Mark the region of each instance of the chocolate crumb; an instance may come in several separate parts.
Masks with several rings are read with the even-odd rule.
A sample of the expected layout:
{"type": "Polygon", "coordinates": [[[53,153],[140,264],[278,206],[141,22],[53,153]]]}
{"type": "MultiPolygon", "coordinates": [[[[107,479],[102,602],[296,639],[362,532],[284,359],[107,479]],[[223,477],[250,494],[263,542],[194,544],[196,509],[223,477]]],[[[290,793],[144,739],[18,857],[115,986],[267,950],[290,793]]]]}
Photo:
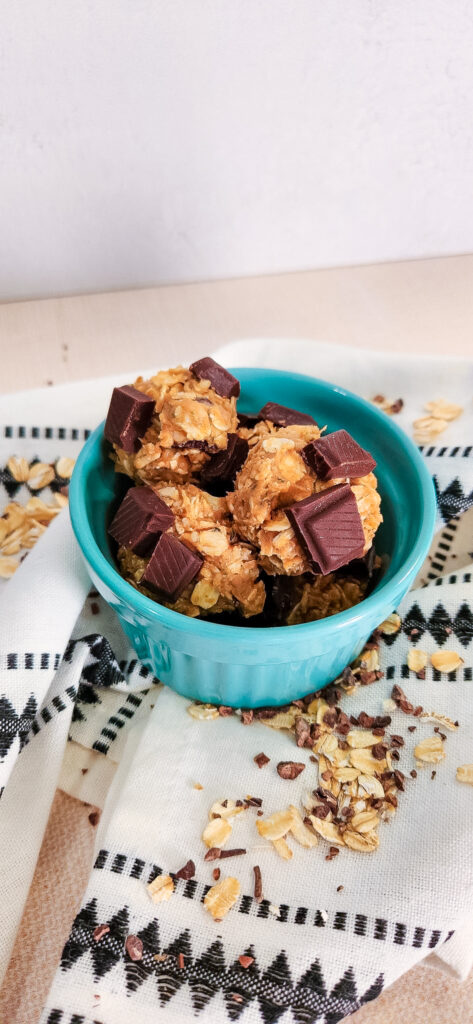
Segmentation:
{"type": "Polygon", "coordinates": [[[390,735],[391,747],[403,747],[404,745],[404,740],[402,736],[395,734],[390,735]]]}
{"type": "Polygon", "coordinates": [[[245,848],[237,848],[233,849],[227,850],[222,849],[220,852],[220,859],[223,859],[236,856],[245,855],[247,851],[245,848]]]}
{"type": "Polygon", "coordinates": [[[218,707],[218,712],[221,717],[228,717],[234,714],[234,709],[231,707],[222,705],[218,707]]]}
{"type": "Polygon", "coordinates": [[[221,852],[220,848],[216,847],[211,847],[207,852],[204,857],[204,861],[209,862],[220,858],[221,852]]]}
{"type": "Polygon", "coordinates": [[[247,955],[240,955],[238,959],[240,964],[242,968],[247,969],[253,962],[254,964],[254,957],[247,955]]]}
{"type": "Polygon", "coordinates": [[[262,816],[264,812],[260,809],[258,810],[257,811],[257,816],[261,817],[262,816]]]}
{"type": "Polygon", "coordinates": [[[292,761],[283,761],[278,763],[277,768],[277,772],[280,777],[287,780],[295,780],[305,768],[305,764],[292,761]]]}
{"type": "Polygon", "coordinates": [[[98,811],[93,811],[88,815],[88,819],[90,823],[93,827],[96,827],[100,819],[100,812],[98,811]]]}
{"type": "Polygon", "coordinates": [[[184,969],[185,967],[185,962],[184,955],[181,951],[177,956],[177,965],[179,969],[184,969]]]}
{"type": "Polygon", "coordinates": [[[336,857],[339,853],[339,851],[338,847],[332,846],[330,846],[329,851],[325,858],[326,861],[330,861],[336,857]]]}
{"type": "Polygon", "coordinates": [[[244,711],[243,709],[241,719],[243,725],[247,725],[251,724],[253,720],[254,714],[253,710],[249,709],[244,711]]]}
{"type": "Polygon", "coordinates": [[[337,888],[337,892],[343,891],[344,887],[343,885],[339,885],[337,888]]]}
{"type": "Polygon", "coordinates": [[[400,757],[399,750],[395,748],[391,752],[391,756],[392,760],[399,761],[400,757]]]}
{"type": "Polygon", "coordinates": [[[404,791],[404,776],[402,772],[397,769],[393,771],[393,778],[396,786],[399,791],[404,791]]]}
{"type": "Polygon", "coordinates": [[[372,753],[373,757],[377,760],[383,760],[385,757],[387,751],[387,747],[381,743],[379,744],[375,744],[372,748],[372,753]]]}
{"type": "Polygon", "coordinates": [[[270,762],[270,758],[262,752],[255,756],[253,760],[260,769],[268,763],[270,762]]]}
{"type": "Polygon", "coordinates": [[[434,780],[436,776],[436,772],[434,769],[431,774],[431,780],[434,780]]]}
{"type": "Polygon", "coordinates": [[[414,769],[410,771],[410,774],[413,779],[416,779],[417,777],[417,771],[414,769]]]}
{"type": "Polygon", "coordinates": [[[93,939],[95,942],[99,942],[105,934],[110,933],[110,928],[108,924],[100,924],[94,929],[93,934],[93,939]]]}
{"type": "Polygon", "coordinates": [[[215,881],[218,881],[221,873],[219,868],[217,867],[218,868],[214,868],[212,872],[212,876],[215,881]]]}
{"type": "Polygon", "coordinates": [[[412,733],[412,732],[416,731],[416,728],[418,728],[414,725],[408,727],[408,731],[412,733]]]}
{"type": "Polygon", "coordinates": [[[262,881],[261,868],[256,864],[253,868],[254,874],[254,898],[257,903],[261,902],[263,898],[262,881]]]}
{"type": "Polygon", "coordinates": [[[127,938],[125,944],[125,948],[131,960],[138,961],[142,959],[143,953],[143,942],[139,937],[131,934],[127,938]]]}
{"type": "Polygon", "coordinates": [[[309,761],[312,763],[316,764],[318,763],[318,759],[313,755],[312,754],[309,758],[309,761]]]}
{"type": "Polygon", "coordinates": [[[82,775],[84,775],[88,772],[88,768],[86,767],[84,768],[82,768],[81,771],[82,775]]]}

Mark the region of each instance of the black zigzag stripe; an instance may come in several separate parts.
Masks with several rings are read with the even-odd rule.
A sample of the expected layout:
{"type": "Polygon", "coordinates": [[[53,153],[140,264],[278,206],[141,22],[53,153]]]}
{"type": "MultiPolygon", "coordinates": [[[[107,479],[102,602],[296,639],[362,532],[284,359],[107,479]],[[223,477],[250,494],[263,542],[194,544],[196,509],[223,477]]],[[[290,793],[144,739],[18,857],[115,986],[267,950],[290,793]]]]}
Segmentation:
{"type": "MultiPolygon", "coordinates": [[[[265,1024],[275,1024],[283,1013],[290,1010],[295,1024],[314,1024],[323,1020],[327,1024],[335,1024],[366,1003],[376,998],[383,990],[384,978],[380,973],[364,992],[359,992],[353,968],[349,965],[331,991],[326,985],[320,960],[316,958],[300,977],[293,979],[286,951],[282,948],[265,970],[259,966],[257,949],[251,944],[243,952],[254,960],[246,970],[234,955],[228,953],[219,935],[200,956],[193,955],[192,936],[187,928],[168,944],[161,942],[159,921],[153,918],[135,934],[142,941],[142,959],[132,962],[123,947],[130,927],[130,909],[124,905],[108,920],[109,930],[99,941],[94,941],[93,932],[99,923],[96,900],[91,900],[78,914],[62,955],[61,970],[65,973],[72,969],[83,954],[90,951],[92,975],[95,981],[102,979],[113,967],[117,983],[116,968],[121,967],[123,987],[128,996],[132,996],[149,977],[154,978],[160,1007],[166,1006],[184,984],[188,984],[195,1017],[202,1013],[216,994],[222,993],[227,1019],[235,1022],[253,999],[259,1004],[259,1019],[265,1024]]],[[[53,1018],[51,1024],[66,1024],[61,1017],[53,1018]]]]}
{"type": "Polygon", "coordinates": [[[467,494],[464,492],[460,478],[456,476],[444,490],[441,491],[437,476],[434,474],[433,479],[437,500],[439,512],[445,523],[459,516],[473,505],[473,490],[467,494]]]}
{"type": "Polygon", "coordinates": [[[132,693],[128,694],[124,703],[108,720],[106,724],[102,729],[99,737],[93,744],[92,749],[107,755],[111,745],[116,739],[120,731],[130,720],[135,714],[142,703],[143,698],[150,691],[146,690],[138,694],[132,693]]]}
{"type": "Polygon", "coordinates": [[[24,748],[34,736],[38,735],[42,728],[50,722],[55,717],[67,709],[70,705],[74,706],[77,695],[77,689],[73,686],[68,686],[61,694],[53,697],[49,703],[42,708],[32,721],[29,731],[22,739],[20,749],[24,748]]]}
{"type": "Polygon", "coordinates": [[[101,1024],[100,1020],[94,1019],[94,1020],[81,1014],[72,1013],[58,1008],[55,1008],[45,1011],[41,1018],[41,1024],[101,1024]]]}
{"type": "Polygon", "coordinates": [[[467,647],[473,639],[473,615],[467,603],[463,601],[454,616],[450,616],[441,602],[437,604],[427,619],[424,615],[418,603],[414,602],[410,609],[404,616],[401,629],[398,633],[391,635],[382,634],[382,643],[389,647],[393,646],[404,633],[414,645],[419,642],[425,633],[429,633],[440,647],[455,636],[463,646],[467,647]]]}
{"type": "MultiPolygon", "coordinates": [[[[400,923],[363,915],[364,929],[360,932],[360,915],[347,914],[294,906],[281,905],[279,917],[274,917],[275,924],[297,924],[309,928],[315,927],[347,932],[399,944],[399,929],[403,930],[404,940],[402,944],[416,945],[419,929],[400,923]]],[[[140,858],[130,857],[124,854],[112,854],[107,850],[101,849],[93,866],[95,870],[104,870],[136,879],[147,883],[164,872],[160,866],[140,858]]],[[[202,902],[210,886],[195,879],[184,881],[178,879],[170,872],[175,884],[176,893],[185,898],[202,902]]],[[[235,907],[236,911],[243,914],[260,918],[271,919],[270,902],[264,899],[259,905],[251,897],[241,896],[235,907]]],[[[424,945],[428,947],[434,934],[424,927],[424,945]]],[[[446,941],[447,932],[443,931],[435,942],[446,941]]]]}
{"type": "Polygon", "coordinates": [[[13,743],[18,737],[21,748],[25,743],[37,710],[37,699],[31,692],[22,711],[18,713],[6,694],[0,695],[0,762],[5,758],[13,743]]]}

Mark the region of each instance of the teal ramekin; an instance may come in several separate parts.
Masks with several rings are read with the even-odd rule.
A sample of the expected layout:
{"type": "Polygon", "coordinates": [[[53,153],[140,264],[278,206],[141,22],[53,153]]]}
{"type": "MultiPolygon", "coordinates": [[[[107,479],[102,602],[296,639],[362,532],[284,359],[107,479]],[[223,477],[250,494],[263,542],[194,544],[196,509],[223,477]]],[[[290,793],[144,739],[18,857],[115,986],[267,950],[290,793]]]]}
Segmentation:
{"type": "Polygon", "coordinates": [[[118,481],[103,438],[103,423],[93,432],[79,455],[70,484],[70,509],[73,528],[94,585],[115,612],[139,658],[152,672],[181,695],[211,703],[242,707],[285,704],[329,683],[359,654],[370,634],[402,600],[424,560],[433,534],[436,505],[432,480],[415,445],[390,418],[361,398],[341,388],[318,379],[282,371],[247,368],[231,369],[241,382],[240,411],[254,412],[271,400],[313,415],[329,431],[345,427],[375,458],[384,521],[377,534],[376,551],[388,557],[389,564],[375,590],[362,602],[353,608],[320,621],[291,626],[268,628],[233,627],[186,617],[146,598],[125,581],[116,570],[107,535],[110,507],[116,501],[118,481]]]}

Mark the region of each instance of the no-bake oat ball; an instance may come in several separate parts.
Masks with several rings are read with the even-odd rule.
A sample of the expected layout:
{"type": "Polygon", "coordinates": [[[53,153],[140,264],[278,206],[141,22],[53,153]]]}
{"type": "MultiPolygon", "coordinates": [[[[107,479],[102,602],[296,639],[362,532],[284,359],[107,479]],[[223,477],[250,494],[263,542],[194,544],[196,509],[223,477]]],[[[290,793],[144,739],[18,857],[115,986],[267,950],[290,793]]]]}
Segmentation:
{"type": "Polygon", "coordinates": [[[114,389],[105,429],[117,470],[126,473],[134,481],[108,529],[117,545],[117,559],[122,576],[146,595],[187,616],[231,616],[230,620],[268,625],[295,624],[329,616],[357,604],[367,594],[373,570],[379,564],[371,544],[382,518],[373,458],[344,429],[329,434],[311,416],[270,401],[254,416],[237,415],[238,380],[208,356],[191,365],[160,372],[147,380],[140,378],[133,385],[114,389]]]}

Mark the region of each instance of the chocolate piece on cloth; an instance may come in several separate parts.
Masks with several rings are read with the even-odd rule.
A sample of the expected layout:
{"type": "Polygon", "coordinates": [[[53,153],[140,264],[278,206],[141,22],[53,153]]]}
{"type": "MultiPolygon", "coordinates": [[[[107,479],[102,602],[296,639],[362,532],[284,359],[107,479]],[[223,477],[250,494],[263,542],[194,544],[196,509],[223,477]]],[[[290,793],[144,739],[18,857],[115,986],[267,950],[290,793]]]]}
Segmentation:
{"type": "Polygon", "coordinates": [[[108,530],[109,534],[115,539],[119,546],[130,548],[136,554],[143,557],[150,554],[160,535],[172,526],[175,517],[171,509],[148,487],[135,486],[129,489],[116,514],[108,530]]]}
{"type": "Polygon", "coordinates": [[[268,420],[279,426],[302,425],[318,425],[312,416],[282,405],[268,401],[258,413],[258,420],[268,420]]]}
{"type": "Polygon", "coordinates": [[[223,367],[210,357],[205,357],[189,365],[189,370],[196,378],[201,379],[208,380],[215,392],[224,398],[238,397],[240,393],[240,384],[238,380],[223,367]]]}
{"type": "Polygon", "coordinates": [[[337,569],[354,559],[362,557],[365,540],[362,524],[355,497],[349,484],[342,483],[310,496],[285,509],[289,520],[315,571],[324,575],[337,569]]]}
{"type": "Polygon", "coordinates": [[[155,406],[154,400],[131,386],[127,385],[120,387],[114,388],[112,394],[104,430],[104,436],[107,441],[118,446],[128,453],[136,452],[139,447],[139,440],[145,433],[151,421],[155,406]]]}
{"type": "Polygon", "coordinates": [[[245,440],[234,433],[228,435],[228,441],[227,448],[223,451],[213,456],[203,467],[201,473],[201,479],[205,482],[209,482],[219,481],[233,483],[237,474],[241,468],[247,457],[249,449],[249,443],[245,440]]]}
{"type": "Polygon", "coordinates": [[[339,430],[308,443],[302,451],[302,456],[307,465],[316,472],[320,479],[357,478],[368,475],[375,467],[376,463],[368,451],[362,448],[346,430],[339,430]]]}
{"type": "Polygon", "coordinates": [[[199,554],[191,550],[183,543],[171,534],[163,533],[158,541],[144,572],[141,583],[145,585],[159,597],[173,603],[200,570],[203,560],[199,554]]]}

